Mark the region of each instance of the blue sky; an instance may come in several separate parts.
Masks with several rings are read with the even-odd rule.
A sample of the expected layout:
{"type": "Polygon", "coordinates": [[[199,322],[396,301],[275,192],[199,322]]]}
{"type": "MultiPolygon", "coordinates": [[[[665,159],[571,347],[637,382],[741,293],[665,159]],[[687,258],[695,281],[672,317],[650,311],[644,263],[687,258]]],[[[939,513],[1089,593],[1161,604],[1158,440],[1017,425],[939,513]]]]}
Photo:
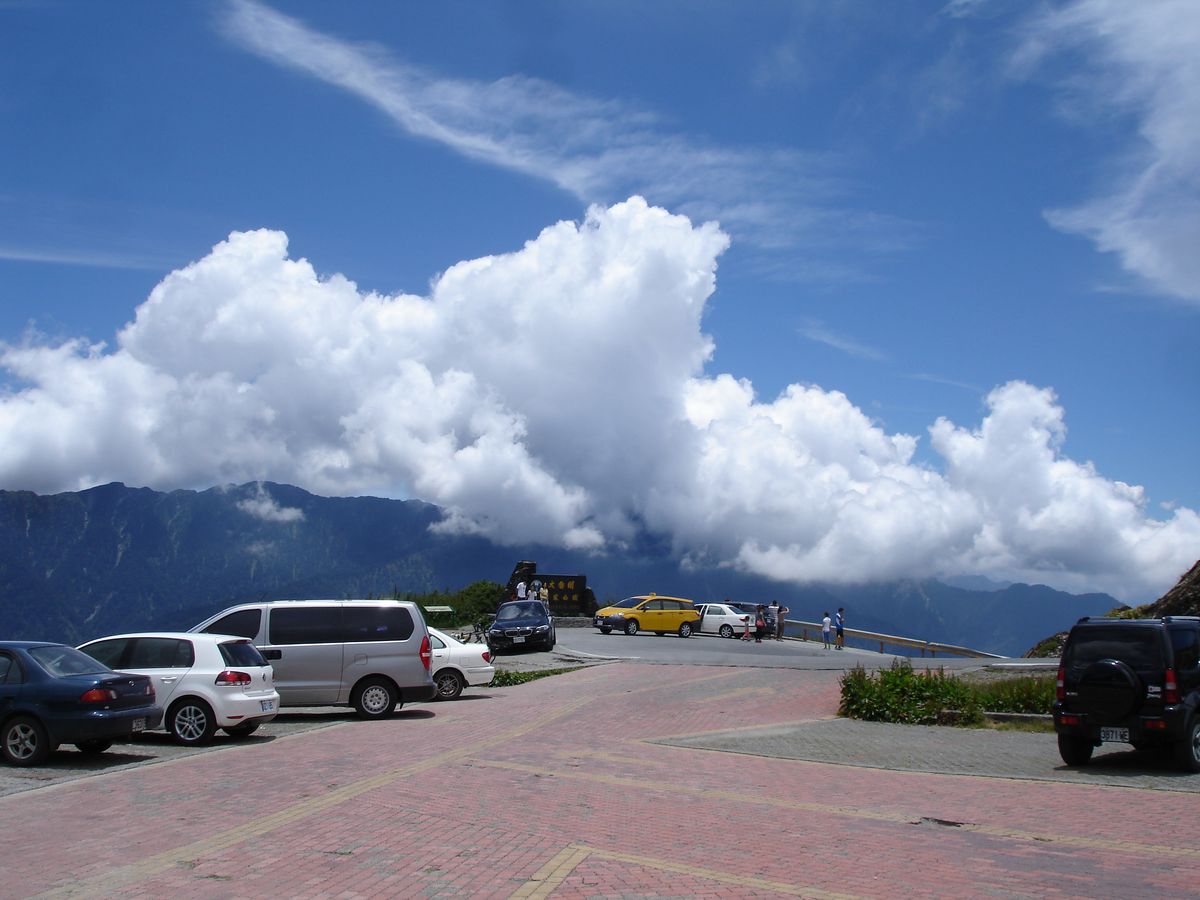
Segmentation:
{"type": "Polygon", "coordinates": [[[252,2],[102,3],[0,2],[0,428],[0,487],[53,492],[114,480],[166,489],[257,479],[290,481],[319,492],[419,496],[448,508],[447,529],[615,550],[646,529],[668,536],[686,565],[736,565],[786,579],[976,573],[1147,597],[1164,591],[1200,553],[1197,397],[1200,367],[1200,10],[1193,2],[995,2],[261,4],[252,2]]]}

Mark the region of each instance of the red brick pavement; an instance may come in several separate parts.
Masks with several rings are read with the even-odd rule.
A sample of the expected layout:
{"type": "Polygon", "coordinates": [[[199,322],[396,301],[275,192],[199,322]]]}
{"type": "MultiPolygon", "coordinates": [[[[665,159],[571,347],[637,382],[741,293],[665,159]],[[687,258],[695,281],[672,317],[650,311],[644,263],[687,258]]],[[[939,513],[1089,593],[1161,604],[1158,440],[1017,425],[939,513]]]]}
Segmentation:
{"type": "Polygon", "coordinates": [[[0,896],[249,897],[893,897],[1136,897],[1195,896],[1200,882],[1200,826],[1194,794],[975,777],[917,774],[687,749],[646,742],[663,737],[812,720],[832,715],[837,705],[837,672],[654,666],[628,663],[598,667],[450,703],[407,708],[390,722],[348,724],[0,798],[6,836],[0,846],[0,896]]]}

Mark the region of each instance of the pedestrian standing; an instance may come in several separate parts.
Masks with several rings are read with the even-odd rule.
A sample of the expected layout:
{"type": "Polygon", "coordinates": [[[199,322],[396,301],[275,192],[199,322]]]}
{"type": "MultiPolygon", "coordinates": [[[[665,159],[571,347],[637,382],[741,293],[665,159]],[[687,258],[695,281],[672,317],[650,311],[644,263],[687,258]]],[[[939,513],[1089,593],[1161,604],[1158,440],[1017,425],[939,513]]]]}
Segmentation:
{"type": "Polygon", "coordinates": [[[844,608],[839,608],[837,612],[835,620],[836,640],[836,647],[839,651],[844,649],[844,608]]]}
{"type": "Polygon", "coordinates": [[[825,611],[822,623],[822,627],[823,649],[829,649],[831,645],[831,632],[832,622],[829,611],[825,611]]]}
{"type": "Polygon", "coordinates": [[[516,597],[518,600],[522,600],[526,599],[527,591],[527,587],[525,581],[521,580],[516,586],[516,597]]]}
{"type": "Polygon", "coordinates": [[[781,641],[784,635],[785,614],[789,612],[789,608],[781,606],[778,600],[772,600],[771,609],[774,615],[775,625],[775,639],[781,641]]]}
{"type": "Polygon", "coordinates": [[[755,643],[761,643],[766,632],[765,613],[763,606],[760,604],[756,606],[755,631],[755,643]]]}

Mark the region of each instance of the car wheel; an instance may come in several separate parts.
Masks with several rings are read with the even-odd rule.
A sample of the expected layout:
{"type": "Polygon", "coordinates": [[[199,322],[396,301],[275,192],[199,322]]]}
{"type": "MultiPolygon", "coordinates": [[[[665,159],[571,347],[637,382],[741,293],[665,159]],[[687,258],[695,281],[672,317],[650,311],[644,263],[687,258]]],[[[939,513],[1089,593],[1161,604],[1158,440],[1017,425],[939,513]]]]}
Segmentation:
{"type": "Polygon", "coordinates": [[[693,633],[693,626],[691,622],[683,622],[679,628],[678,633],[681,638],[689,638],[693,633]]]}
{"type": "Polygon", "coordinates": [[[112,745],[114,741],[103,739],[95,739],[77,742],[75,746],[80,752],[88,754],[99,754],[108,750],[112,745]]]}
{"type": "Polygon", "coordinates": [[[626,635],[633,636],[637,634],[640,626],[636,620],[630,619],[625,623],[624,632],[626,635]]]}
{"type": "Polygon", "coordinates": [[[368,678],[356,685],[351,702],[361,719],[382,719],[391,716],[397,706],[397,701],[395,689],[391,682],[382,678],[368,678]]]}
{"type": "Polygon", "coordinates": [[[227,736],[236,739],[242,739],[248,737],[258,730],[262,723],[257,721],[251,721],[235,726],[228,727],[223,729],[227,736]]]}
{"type": "Polygon", "coordinates": [[[177,743],[187,746],[203,745],[211,740],[216,730],[215,718],[211,708],[205,701],[194,698],[184,698],[174,703],[168,711],[166,722],[168,731],[177,743]]]}
{"type": "Polygon", "coordinates": [[[1185,734],[1185,739],[1176,747],[1176,758],[1182,769],[1188,772],[1200,772],[1200,717],[1194,717],[1185,734]]]}
{"type": "Polygon", "coordinates": [[[1058,739],[1058,745],[1060,754],[1064,762],[1070,766],[1082,766],[1087,764],[1091,758],[1094,748],[1093,742],[1086,738],[1059,734],[1058,739]]]}
{"type": "Polygon", "coordinates": [[[462,679],[456,672],[449,670],[444,670],[435,675],[436,695],[437,700],[449,700],[457,698],[462,692],[464,685],[462,679]]]}
{"type": "Polygon", "coordinates": [[[725,624],[720,627],[719,632],[720,636],[724,638],[730,638],[734,637],[734,630],[731,625],[725,624]]]}
{"type": "Polygon", "coordinates": [[[38,720],[28,716],[16,716],[4,726],[3,743],[0,749],[5,760],[13,765],[24,767],[38,765],[46,760],[53,748],[46,730],[38,720]]]}
{"type": "Polygon", "coordinates": [[[611,633],[613,629],[610,627],[600,627],[599,632],[606,635],[611,633]]]}

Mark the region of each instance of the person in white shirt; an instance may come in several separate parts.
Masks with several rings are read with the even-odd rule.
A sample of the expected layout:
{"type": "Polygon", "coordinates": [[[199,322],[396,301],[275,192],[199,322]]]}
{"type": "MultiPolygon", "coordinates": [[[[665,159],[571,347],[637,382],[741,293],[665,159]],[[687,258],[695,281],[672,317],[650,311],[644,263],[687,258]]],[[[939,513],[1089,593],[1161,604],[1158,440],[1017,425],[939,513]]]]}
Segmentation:
{"type": "Polygon", "coordinates": [[[518,600],[522,600],[526,599],[527,589],[525,581],[520,581],[516,586],[516,597],[518,600]]]}
{"type": "Polygon", "coordinates": [[[822,621],[822,634],[824,649],[829,649],[831,645],[831,631],[832,621],[829,613],[827,610],[822,621]]]}

